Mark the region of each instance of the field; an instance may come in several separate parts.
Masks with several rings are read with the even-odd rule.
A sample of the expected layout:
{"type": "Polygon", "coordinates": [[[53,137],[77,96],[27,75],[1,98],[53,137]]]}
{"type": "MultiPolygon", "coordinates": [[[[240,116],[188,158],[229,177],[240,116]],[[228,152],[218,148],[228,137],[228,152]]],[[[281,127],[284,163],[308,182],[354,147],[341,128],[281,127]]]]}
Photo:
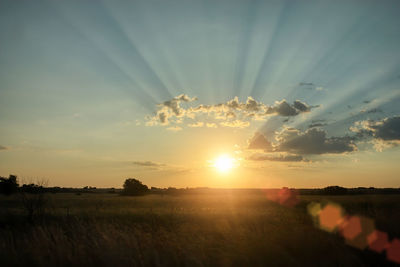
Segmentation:
{"type": "Polygon", "coordinates": [[[31,220],[27,219],[26,211],[21,204],[21,198],[17,195],[0,197],[0,258],[1,266],[17,266],[21,265],[42,266],[241,266],[396,266],[386,259],[385,253],[377,253],[367,249],[361,250],[348,246],[340,235],[319,229],[307,211],[307,206],[311,201],[325,203],[329,201],[339,204],[350,214],[364,215],[375,220],[376,228],[388,233],[390,238],[400,237],[400,195],[318,196],[300,196],[300,203],[293,207],[284,206],[269,200],[261,190],[246,194],[232,191],[214,193],[173,196],[169,195],[150,195],[139,197],[125,197],[114,194],[48,194],[46,208],[43,213],[31,220]]]}

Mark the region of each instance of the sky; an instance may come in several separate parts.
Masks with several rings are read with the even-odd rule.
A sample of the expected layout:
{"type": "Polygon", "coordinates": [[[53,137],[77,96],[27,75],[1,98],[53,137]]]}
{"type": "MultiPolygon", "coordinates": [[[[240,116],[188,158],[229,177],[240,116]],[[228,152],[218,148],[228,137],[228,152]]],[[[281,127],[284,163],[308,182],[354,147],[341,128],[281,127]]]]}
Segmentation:
{"type": "Polygon", "coordinates": [[[318,0],[167,0],[29,1],[0,0],[0,176],[17,175],[21,181],[44,179],[51,186],[80,187],[84,186],[121,187],[125,178],[136,178],[151,187],[183,187],[254,188],[281,187],[313,188],[333,185],[348,186],[399,187],[400,125],[400,18],[400,2],[396,0],[318,0]],[[218,167],[221,158],[227,160],[229,169],[225,171],[218,167]]]}

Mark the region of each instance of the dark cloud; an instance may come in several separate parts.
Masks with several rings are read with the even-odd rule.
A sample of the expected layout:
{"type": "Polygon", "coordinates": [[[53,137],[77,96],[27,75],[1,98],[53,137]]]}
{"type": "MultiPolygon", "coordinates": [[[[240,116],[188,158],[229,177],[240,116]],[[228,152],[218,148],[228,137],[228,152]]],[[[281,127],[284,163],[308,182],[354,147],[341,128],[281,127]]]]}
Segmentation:
{"type": "Polygon", "coordinates": [[[382,113],[383,112],[382,109],[378,108],[374,108],[364,111],[366,113],[382,113]]]}
{"type": "Polygon", "coordinates": [[[389,117],[379,121],[369,120],[357,122],[355,123],[355,127],[350,128],[352,131],[357,133],[360,138],[368,136],[371,136],[377,139],[380,139],[384,141],[400,141],[400,116],[396,116],[392,117],[389,117]]]}
{"type": "Polygon", "coordinates": [[[294,162],[307,161],[300,155],[277,155],[259,154],[254,154],[247,158],[248,160],[257,161],[270,161],[289,162],[294,162]]]}
{"type": "Polygon", "coordinates": [[[305,82],[301,82],[300,81],[299,86],[314,86],[314,84],[312,83],[305,82]]]}
{"type": "Polygon", "coordinates": [[[308,127],[308,128],[321,127],[328,125],[325,123],[315,122],[317,123],[311,123],[308,127]]]}
{"type": "MultiPolygon", "coordinates": [[[[355,138],[350,136],[338,137],[327,137],[327,134],[325,130],[318,128],[312,128],[303,132],[295,128],[285,128],[274,137],[277,142],[272,143],[262,134],[258,132],[248,141],[248,149],[258,149],[273,152],[283,152],[298,156],[314,154],[337,154],[355,151],[357,150],[356,146],[354,142],[355,138]]],[[[295,158],[290,158],[294,161],[295,158]]]]}
{"type": "Polygon", "coordinates": [[[316,119],[311,121],[313,123],[323,122],[326,122],[326,119],[316,119]]]}
{"type": "Polygon", "coordinates": [[[349,137],[326,137],[327,133],[323,130],[318,128],[314,128],[306,130],[305,132],[301,132],[300,130],[292,128],[287,128],[280,132],[277,137],[278,143],[275,147],[275,151],[286,152],[296,154],[335,154],[355,151],[356,149],[353,138],[349,137]]]}
{"type": "Polygon", "coordinates": [[[301,88],[305,89],[310,90],[322,91],[325,90],[322,86],[318,86],[315,84],[311,82],[301,82],[298,84],[301,88]]]}
{"type": "Polygon", "coordinates": [[[191,171],[191,169],[186,167],[175,165],[174,165],[159,163],[151,161],[133,161],[132,163],[138,167],[146,171],[157,171],[165,173],[182,173],[191,171]]]}
{"type": "Polygon", "coordinates": [[[271,144],[266,138],[264,135],[258,132],[256,132],[252,138],[248,141],[248,148],[251,149],[259,149],[267,151],[269,151],[272,149],[272,145],[271,144]]]}
{"type": "Polygon", "coordinates": [[[289,104],[284,100],[280,102],[274,107],[271,107],[269,113],[276,113],[282,116],[294,116],[298,114],[299,113],[297,109],[291,105],[289,104]]]}
{"type": "Polygon", "coordinates": [[[309,112],[311,110],[310,106],[306,105],[306,104],[298,100],[295,100],[293,104],[294,108],[295,108],[301,112],[309,112]]]}
{"type": "Polygon", "coordinates": [[[279,102],[276,102],[274,106],[268,108],[266,113],[269,114],[274,114],[274,113],[281,116],[295,116],[301,113],[306,112],[308,112],[313,108],[318,106],[310,106],[305,103],[301,102],[300,100],[296,100],[293,104],[289,104],[286,100],[283,100],[279,102]]]}
{"type": "Polygon", "coordinates": [[[0,150],[8,150],[8,148],[4,146],[0,145],[0,150]]]}
{"type": "Polygon", "coordinates": [[[164,164],[158,163],[150,161],[133,161],[135,162],[131,162],[135,165],[143,167],[162,167],[166,165],[164,164]]]}
{"type": "Polygon", "coordinates": [[[396,117],[387,118],[380,122],[380,123],[373,125],[369,126],[374,130],[374,136],[377,138],[384,140],[400,140],[400,116],[396,116],[396,117]]]}

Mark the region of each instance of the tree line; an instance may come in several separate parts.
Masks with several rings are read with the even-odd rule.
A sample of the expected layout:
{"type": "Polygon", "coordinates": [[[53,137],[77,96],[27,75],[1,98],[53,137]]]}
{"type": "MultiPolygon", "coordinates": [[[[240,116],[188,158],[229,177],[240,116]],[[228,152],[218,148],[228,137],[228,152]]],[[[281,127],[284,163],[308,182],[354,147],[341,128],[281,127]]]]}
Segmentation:
{"type": "MultiPolygon", "coordinates": [[[[0,194],[9,195],[19,192],[35,194],[36,193],[74,193],[78,194],[85,193],[118,193],[125,196],[140,196],[148,194],[168,194],[172,195],[214,193],[223,193],[232,192],[253,193],[256,191],[261,191],[258,189],[213,189],[205,187],[191,188],[173,188],[175,187],[162,188],[152,187],[150,188],[139,180],[134,178],[129,178],[124,181],[122,189],[108,188],[99,188],[87,186],[80,188],[48,187],[40,184],[31,183],[20,186],[19,187],[17,175],[9,175],[9,177],[0,177],[0,194]]],[[[324,188],[306,189],[297,189],[297,192],[301,195],[349,195],[372,194],[400,194],[400,188],[381,188],[367,187],[347,188],[339,186],[328,186],[324,188]]],[[[267,190],[275,190],[273,189],[264,189],[267,190]]]]}

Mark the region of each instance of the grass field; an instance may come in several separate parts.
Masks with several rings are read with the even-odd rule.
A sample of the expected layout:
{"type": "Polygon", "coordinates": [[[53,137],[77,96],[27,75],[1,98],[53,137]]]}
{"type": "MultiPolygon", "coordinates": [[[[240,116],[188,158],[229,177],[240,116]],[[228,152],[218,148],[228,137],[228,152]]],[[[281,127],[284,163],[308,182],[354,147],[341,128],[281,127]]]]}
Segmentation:
{"type": "Polygon", "coordinates": [[[359,250],[345,244],[344,239],[337,234],[323,231],[315,226],[311,217],[307,212],[307,204],[312,201],[321,202],[331,201],[340,204],[350,214],[364,215],[374,219],[377,228],[388,233],[391,238],[400,236],[400,195],[324,196],[300,196],[301,202],[294,207],[285,207],[268,200],[262,191],[255,191],[251,194],[227,193],[173,196],[165,195],[149,195],[141,197],[124,197],[114,194],[49,194],[46,213],[32,221],[27,221],[25,212],[18,196],[0,197],[0,258],[1,266],[16,266],[20,265],[41,266],[211,266],[382,266],[394,264],[386,260],[384,252],[380,254],[367,250],[359,250]]]}

